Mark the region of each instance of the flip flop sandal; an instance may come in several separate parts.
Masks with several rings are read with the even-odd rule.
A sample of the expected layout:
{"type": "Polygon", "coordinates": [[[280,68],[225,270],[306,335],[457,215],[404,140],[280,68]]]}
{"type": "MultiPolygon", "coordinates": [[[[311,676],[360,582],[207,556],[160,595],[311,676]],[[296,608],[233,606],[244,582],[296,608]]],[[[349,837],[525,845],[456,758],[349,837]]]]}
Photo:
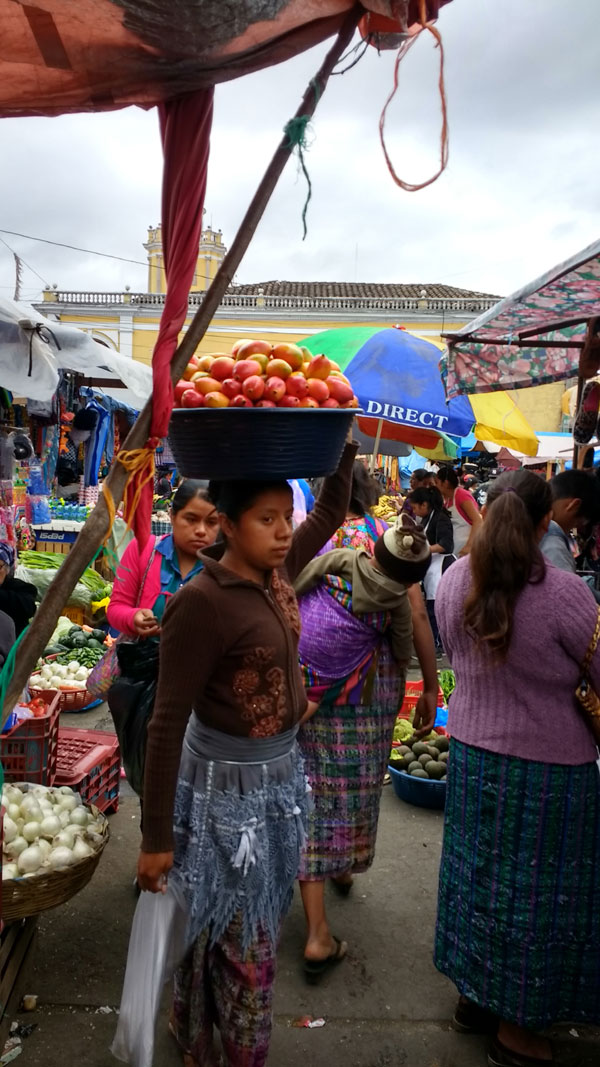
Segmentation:
{"type": "Polygon", "coordinates": [[[505,1046],[496,1038],[490,1042],[488,1053],[488,1063],[489,1067],[551,1067],[555,1062],[554,1056],[549,1060],[536,1057],[532,1057],[514,1052],[505,1046]]]}
{"type": "Polygon", "coordinates": [[[600,406],[600,384],[593,381],[586,384],[583,391],[580,407],[575,420],[573,431],[573,436],[576,443],[581,445],[588,444],[595,432],[598,421],[598,413],[600,406]]]}
{"type": "Polygon", "coordinates": [[[330,967],[341,962],[345,958],[347,951],[347,943],[333,936],[333,940],[335,943],[335,950],[329,956],[319,960],[311,960],[304,957],[304,972],[306,980],[312,984],[317,983],[330,967]]]}
{"type": "Polygon", "coordinates": [[[349,895],[354,885],[354,881],[339,881],[332,877],[330,880],[332,887],[338,895],[345,898],[349,895]]]}

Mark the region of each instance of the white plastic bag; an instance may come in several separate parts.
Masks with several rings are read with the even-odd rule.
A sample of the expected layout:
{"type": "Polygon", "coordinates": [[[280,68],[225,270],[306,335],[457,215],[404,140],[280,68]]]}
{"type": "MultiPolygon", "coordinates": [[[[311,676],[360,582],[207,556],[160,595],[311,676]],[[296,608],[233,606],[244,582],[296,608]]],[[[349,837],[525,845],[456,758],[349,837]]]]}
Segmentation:
{"type": "Polygon", "coordinates": [[[169,881],[166,894],[143,892],[140,896],[133,919],[118,1025],[111,1052],[119,1060],[135,1067],[152,1067],[156,1021],[163,988],[183,959],[189,946],[186,939],[187,913],[174,883],[169,881]]]}

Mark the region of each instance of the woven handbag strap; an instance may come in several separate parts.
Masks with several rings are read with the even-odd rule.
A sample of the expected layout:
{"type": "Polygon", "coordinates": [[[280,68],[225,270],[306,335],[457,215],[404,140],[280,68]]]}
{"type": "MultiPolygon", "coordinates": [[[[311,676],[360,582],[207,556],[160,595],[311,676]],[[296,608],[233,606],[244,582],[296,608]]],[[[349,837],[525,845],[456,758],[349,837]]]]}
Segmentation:
{"type": "Polygon", "coordinates": [[[592,659],[597,649],[600,638],[600,607],[598,607],[597,619],[594,633],[582,664],[582,673],[585,678],[588,674],[592,659]]]}
{"type": "Polygon", "coordinates": [[[136,606],[139,608],[143,595],[145,585],[149,572],[151,566],[155,556],[159,539],[155,538],[144,572],[138,594],[136,606]]]}

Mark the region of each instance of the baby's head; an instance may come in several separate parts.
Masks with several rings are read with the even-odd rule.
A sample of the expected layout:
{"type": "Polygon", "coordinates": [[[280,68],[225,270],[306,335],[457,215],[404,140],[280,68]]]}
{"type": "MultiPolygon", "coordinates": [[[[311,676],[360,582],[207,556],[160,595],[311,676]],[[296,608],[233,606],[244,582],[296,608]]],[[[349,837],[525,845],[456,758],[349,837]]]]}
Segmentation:
{"type": "Polygon", "coordinates": [[[408,585],[422,581],[431,562],[431,551],[423,530],[414,523],[410,516],[403,514],[392,527],[377,539],[374,548],[374,559],[379,569],[395,582],[408,585]]]}

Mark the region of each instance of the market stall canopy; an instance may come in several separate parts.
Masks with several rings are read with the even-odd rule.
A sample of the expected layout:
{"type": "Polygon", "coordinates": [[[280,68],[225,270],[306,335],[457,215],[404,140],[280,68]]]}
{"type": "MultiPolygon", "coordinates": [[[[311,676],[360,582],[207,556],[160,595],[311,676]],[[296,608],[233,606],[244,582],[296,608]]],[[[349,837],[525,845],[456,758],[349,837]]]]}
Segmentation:
{"type": "MultiPolygon", "coordinates": [[[[566,462],[572,460],[574,448],[573,436],[569,433],[560,433],[554,434],[539,432],[535,435],[536,445],[535,451],[530,449],[521,450],[512,448],[506,448],[510,455],[519,460],[525,466],[547,463],[566,462]]],[[[495,455],[503,451],[492,441],[480,439],[488,452],[495,455]]]]}
{"type": "Polygon", "coordinates": [[[600,240],[596,242],[497,304],[459,331],[442,335],[448,340],[447,375],[447,393],[450,398],[462,393],[475,393],[526,387],[567,379],[577,375],[579,356],[584,340],[587,321],[600,313],[600,240]]]}
{"type": "MultiPolygon", "coordinates": [[[[59,0],[0,0],[0,116],[55,115],[68,112],[112,110],[134,104],[146,107],[282,62],[336,34],[348,12],[357,6],[353,0],[236,0],[235,4],[214,0],[80,0],[76,5],[59,0]]],[[[418,0],[364,0],[365,10],[405,23],[407,34],[420,21],[421,5],[418,0]]],[[[436,19],[440,8],[452,0],[426,0],[427,19],[436,19]]]]}
{"type": "Polygon", "coordinates": [[[152,391],[152,375],[149,367],[127,358],[99,343],[82,331],[46,318],[29,305],[0,298],[0,385],[17,395],[40,401],[50,401],[58,386],[61,369],[75,372],[92,379],[103,379],[106,393],[122,399],[138,410],[145,404],[152,391]],[[124,391],[115,388],[119,381],[128,388],[124,391]]]}

